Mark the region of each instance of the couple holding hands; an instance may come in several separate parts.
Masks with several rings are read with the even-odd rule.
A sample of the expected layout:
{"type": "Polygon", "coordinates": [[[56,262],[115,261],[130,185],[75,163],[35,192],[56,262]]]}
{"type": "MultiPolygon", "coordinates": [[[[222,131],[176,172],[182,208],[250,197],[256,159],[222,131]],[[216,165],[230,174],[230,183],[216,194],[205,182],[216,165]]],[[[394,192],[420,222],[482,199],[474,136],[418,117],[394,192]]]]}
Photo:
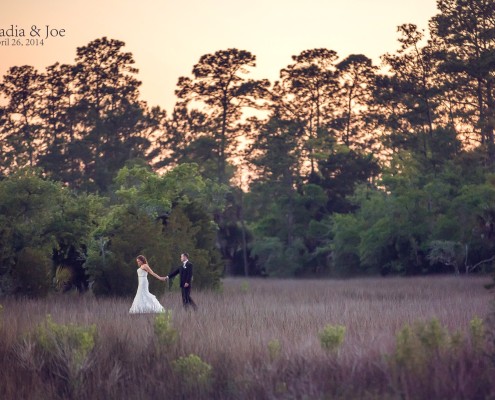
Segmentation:
{"type": "Polygon", "coordinates": [[[141,313],[158,313],[166,311],[153,294],[149,293],[149,285],[147,277],[149,273],[161,281],[165,281],[180,274],[180,284],[182,295],[183,306],[186,308],[192,306],[195,310],[197,307],[190,295],[193,270],[193,265],[189,260],[189,255],[186,253],[181,253],[181,259],[182,265],[166,276],[162,277],[156,274],[149,266],[146,259],[143,255],[139,255],[136,259],[138,266],[137,272],[138,278],[138,287],[135,298],[129,311],[130,314],[141,313]]]}

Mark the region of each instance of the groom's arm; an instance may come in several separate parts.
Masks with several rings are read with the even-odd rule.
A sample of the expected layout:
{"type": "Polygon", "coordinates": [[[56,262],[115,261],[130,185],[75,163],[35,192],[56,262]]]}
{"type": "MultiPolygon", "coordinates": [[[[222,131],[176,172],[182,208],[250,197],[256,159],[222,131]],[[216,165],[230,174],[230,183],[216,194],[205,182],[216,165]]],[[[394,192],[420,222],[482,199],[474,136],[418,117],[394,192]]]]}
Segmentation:
{"type": "Polygon", "coordinates": [[[168,278],[172,278],[176,276],[178,273],[179,275],[180,269],[181,268],[177,268],[176,270],[167,275],[168,278]]]}

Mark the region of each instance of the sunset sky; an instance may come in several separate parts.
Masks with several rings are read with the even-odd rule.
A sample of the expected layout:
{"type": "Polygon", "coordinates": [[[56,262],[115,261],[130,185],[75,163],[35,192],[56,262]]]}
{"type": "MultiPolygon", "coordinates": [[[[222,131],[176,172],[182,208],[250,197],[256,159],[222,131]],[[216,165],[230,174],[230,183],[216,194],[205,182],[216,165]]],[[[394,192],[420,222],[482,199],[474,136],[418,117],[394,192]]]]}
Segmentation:
{"type": "Polygon", "coordinates": [[[429,18],[436,14],[436,0],[251,0],[247,1],[227,0],[43,0],[17,0],[3,3],[0,10],[0,29],[8,29],[11,25],[24,30],[27,38],[33,25],[41,29],[42,37],[47,25],[52,29],[65,30],[65,37],[49,37],[42,46],[0,46],[0,77],[12,66],[30,64],[41,70],[55,62],[74,63],[76,48],[102,36],[125,41],[125,50],[132,53],[139,69],[138,78],[142,81],[141,96],[151,105],[159,105],[171,112],[175,99],[174,90],[179,76],[189,76],[193,66],[202,55],[233,47],[252,52],[257,58],[257,66],[251,77],[277,80],[280,70],[291,63],[291,56],[312,48],[326,48],[335,50],[342,59],[351,54],[360,53],[372,58],[376,64],[380,64],[380,56],[387,52],[394,52],[398,47],[396,27],[403,23],[413,23],[426,30],[429,18]]]}

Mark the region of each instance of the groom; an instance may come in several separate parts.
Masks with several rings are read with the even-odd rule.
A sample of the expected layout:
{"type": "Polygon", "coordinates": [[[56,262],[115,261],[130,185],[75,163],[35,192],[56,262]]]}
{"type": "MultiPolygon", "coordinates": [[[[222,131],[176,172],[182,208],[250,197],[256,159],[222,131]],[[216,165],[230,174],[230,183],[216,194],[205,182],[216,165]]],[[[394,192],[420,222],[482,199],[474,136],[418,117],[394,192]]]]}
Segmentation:
{"type": "Polygon", "coordinates": [[[182,253],[181,258],[182,266],[179,267],[174,271],[166,276],[165,275],[165,280],[175,277],[178,274],[180,274],[180,285],[182,293],[182,298],[184,307],[187,308],[191,305],[196,311],[197,307],[196,305],[190,296],[192,276],[193,274],[193,264],[189,261],[189,257],[188,253],[182,253]]]}

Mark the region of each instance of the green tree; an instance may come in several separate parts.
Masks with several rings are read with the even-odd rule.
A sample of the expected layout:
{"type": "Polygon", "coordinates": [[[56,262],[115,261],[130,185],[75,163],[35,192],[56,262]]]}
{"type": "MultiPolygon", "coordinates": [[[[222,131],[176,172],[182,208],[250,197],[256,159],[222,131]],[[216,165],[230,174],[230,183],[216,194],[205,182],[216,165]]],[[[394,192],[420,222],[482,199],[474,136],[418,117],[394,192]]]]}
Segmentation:
{"type": "Polygon", "coordinates": [[[333,118],[336,112],[337,104],[335,98],[338,91],[335,63],[338,57],[336,52],[328,49],[313,49],[301,52],[298,56],[293,56],[294,63],[281,70],[280,81],[276,82],[272,91],[273,115],[281,119],[294,122],[299,128],[297,135],[302,162],[306,159],[309,163],[310,172],[314,173],[316,169],[316,161],[319,150],[325,146],[325,140],[330,132],[333,118]]]}
{"type": "MultiPolygon", "coordinates": [[[[437,0],[437,6],[439,13],[430,20],[430,33],[438,48],[437,53],[441,69],[454,77],[456,110],[459,116],[456,122],[461,123],[468,123],[475,140],[480,143],[485,150],[490,164],[495,160],[494,126],[494,115],[495,105],[493,95],[493,74],[495,66],[495,5],[492,1],[480,0],[437,0]]],[[[465,136],[470,135],[467,131],[465,136]]]]}
{"type": "Polygon", "coordinates": [[[328,266],[329,221],[326,217],[327,196],[321,187],[305,180],[300,175],[301,151],[298,140],[301,124],[272,117],[263,128],[253,148],[251,161],[257,166],[258,176],[252,183],[250,192],[246,196],[246,213],[249,229],[253,236],[250,246],[252,256],[257,259],[258,271],[271,275],[288,276],[318,271],[328,266]]]}
{"type": "MultiPolygon", "coordinates": [[[[259,188],[261,197],[257,202],[260,217],[263,217],[264,210],[273,206],[274,199],[283,200],[285,220],[286,234],[284,240],[290,247],[294,237],[293,231],[294,223],[294,204],[295,188],[298,183],[298,172],[301,160],[298,144],[298,136],[301,125],[275,118],[271,118],[262,131],[253,147],[253,156],[251,160],[258,169],[259,178],[255,181],[260,182],[259,188]]],[[[257,189],[256,183],[252,189],[254,193],[257,189]]]]}
{"type": "Polygon", "coordinates": [[[163,118],[162,123],[163,134],[158,139],[161,147],[167,149],[165,154],[162,154],[162,159],[155,165],[158,167],[194,162],[199,164],[203,176],[207,177],[212,179],[217,176],[217,159],[215,139],[208,135],[209,130],[209,124],[208,115],[199,110],[193,109],[189,110],[185,102],[178,102],[174,108],[173,112],[170,118],[163,118]]]}
{"type": "MultiPolygon", "coordinates": [[[[136,272],[137,268],[136,259],[137,255],[142,254],[146,256],[151,267],[156,273],[162,276],[166,274],[165,267],[161,262],[166,256],[164,245],[161,222],[151,218],[145,213],[132,205],[113,206],[111,211],[101,220],[98,228],[93,233],[92,239],[89,243],[87,259],[84,265],[88,275],[92,292],[98,295],[128,296],[136,292],[137,284],[136,272]]],[[[150,278],[150,291],[157,291],[159,285],[150,278]]]]}
{"type": "Polygon", "coordinates": [[[339,131],[342,132],[341,141],[348,147],[360,149],[370,149],[374,144],[375,138],[373,134],[376,127],[375,121],[371,117],[370,109],[373,107],[376,76],[376,67],[374,67],[371,60],[363,55],[350,55],[336,65],[340,89],[338,94],[340,99],[340,106],[336,116],[336,123],[339,131]]]}
{"type": "Polygon", "coordinates": [[[55,213],[58,211],[62,189],[60,185],[40,178],[38,174],[28,169],[21,169],[0,182],[0,238],[1,242],[0,263],[0,294],[16,294],[36,296],[46,295],[51,285],[51,262],[52,250],[56,245],[55,235],[52,228],[55,213]]]}
{"type": "Polygon", "coordinates": [[[139,100],[139,87],[141,83],[136,79],[137,69],[133,67],[134,61],[132,54],[123,51],[124,42],[103,37],[77,49],[75,72],[75,80],[77,87],[77,102],[79,133],[77,142],[73,146],[73,152],[82,166],[79,184],[88,189],[106,191],[115,175],[125,164],[127,160],[135,158],[146,158],[146,153],[150,146],[149,136],[158,123],[151,118],[154,114],[148,111],[145,103],[139,100]]]}
{"type": "MultiPolygon", "coordinates": [[[[182,164],[162,176],[157,175],[145,167],[137,166],[130,168],[124,167],[117,176],[115,183],[119,188],[116,192],[116,201],[95,229],[89,242],[88,257],[84,266],[88,272],[93,291],[99,295],[115,295],[124,296],[132,294],[136,290],[137,281],[135,276],[136,266],[135,258],[139,254],[145,255],[154,271],[163,276],[169,273],[171,268],[177,265],[179,256],[183,251],[189,252],[195,266],[194,286],[213,288],[219,286],[222,267],[216,245],[216,227],[212,219],[212,210],[222,208],[222,200],[225,196],[225,188],[210,181],[205,181],[199,174],[197,164],[182,164]]],[[[163,284],[155,280],[150,280],[150,290],[163,290],[163,284]]]]}
{"type": "Polygon", "coordinates": [[[76,195],[72,191],[64,190],[61,194],[59,206],[53,217],[51,227],[55,240],[55,245],[52,251],[52,277],[57,277],[61,274],[66,276],[62,285],[59,289],[66,291],[74,287],[81,291],[85,291],[88,286],[88,278],[83,267],[87,254],[87,249],[91,239],[93,231],[98,228],[99,221],[106,212],[107,200],[94,194],[80,193],[76,195]]]}
{"type": "Polygon", "coordinates": [[[362,154],[359,152],[351,149],[345,145],[339,145],[333,142],[327,149],[328,155],[318,161],[318,167],[319,173],[313,174],[309,177],[309,182],[318,185],[326,192],[327,198],[326,208],[329,213],[338,212],[343,213],[352,211],[355,207],[349,199],[354,192],[356,185],[366,183],[371,185],[381,171],[377,160],[375,160],[372,154],[362,154]]]}
{"type": "Polygon", "coordinates": [[[77,196],[62,185],[44,178],[39,170],[21,169],[0,181],[0,294],[28,294],[33,296],[44,295],[52,288],[52,282],[58,268],[70,270],[68,286],[75,285],[81,290],[85,290],[86,280],[82,267],[86,254],[86,249],[91,234],[104,211],[102,199],[95,195],[81,194],[77,196]]]}
{"type": "Polygon", "coordinates": [[[259,108],[260,104],[257,100],[263,98],[269,84],[267,80],[259,81],[245,78],[250,68],[254,67],[256,58],[250,52],[236,49],[229,49],[202,56],[193,69],[193,78],[183,77],[179,78],[176,94],[187,107],[195,107],[196,103],[203,106],[208,117],[205,121],[198,121],[205,124],[209,130],[208,135],[214,140],[208,142],[215,158],[217,170],[217,182],[222,183],[228,183],[227,164],[236,155],[236,151],[239,146],[239,140],[249,132],[249,123],[242,121],[242,115],[246,108],[259,108]]]}
{"type": "Polygon", "coordinates": [[[41,76],[32,66],[25,65],[18,67],[11,67],[0,84],[0,95],[6,99],[6,104],[3,110],[2,123],[0,127],[0,141],[2,145],[2,157],[0,161],[0,168],[3,173],[9,173],[16,169],[28,166],[33,167],[37,164],[39,153],[38,143],[41,135],[41,122],[39,114],[39,106],[41,98],[41,92],[40,88],[41,76]]]}
{"type": "Polygon", "coordinates": [[[167,254],[164,264],[166,268],[166,274],[176,267],[180,265],[179,255],[187,251],[194,265],[194,272],[193,283],[195,287],[202,288],[218,288],[220,284],[220,278],[223,271],[223,266],[221,261],[220,254],[216,249],[216,230],[212,228],[212,221],[204,211],[195,203],[190,204],[173,208],[167,219],[163,234],[164,238],[164,248],[167,254]]]}
{"type": "Polygon", "coordinates": [[[360,261],[359,246],[361,239],[360,235],[364,226],[363,222],[358,215],[352,214],[343,214],[335,213],[332,218],[332,230],[333,236],[331,244],[331,250],[332,260],[331,273],[338,275],[350,275],[362,272],[360,261]]]}
{"type": "Polygon", "coordinates": [[[43,95],[42,100],[38,106],[38,114],[42,121],[41,147],[45,150],[40,156],[37,164],[53,178],[71,184],[74,178],[78,178],[79,166],[75,161],[72,154],[77,135],[76,88],[74,83],[75,73],[74,66],[56,63],[47,68],[45,73],[41,75],[42,81],[40,85],[43,95]]]}
{"type": "MultiPolygon", "coordinates": [[[[420,157],[426,169],[435,168],[448,157],[437,144],[458,141],[452,111],[452,96],[448,89],[448,80],[445,74],[440,71],[436,54],[438,50],[438,45],[432,41],[425,43],[425,34],[412,24],[405,24],[398,27],[400,47],[396,54],[386,54],[382,58],[391,71],[390,75],[381,77],[375,96],[384,129],[386,133],[384,137],[385,146],[396,153],[405,150],[415,153],[415,157],[420,157]]],[[[449,145],[444,149],[449,150],[449,145]]]]}
{"type": "Polygon", "coordinates": [[[242,275],[247,276],[255,272],[253,260],[249,255],[249,244],[252,240],[253,236],[247,225],[245,213],[245,198],[250,194],[244,192],[244,189],[240,187],[232,187],[226,198],[226,205],[223,212],[217,214],[217,220],[219,228],[217,237],[217,241],[225,264],[225,271],[227,275],[242,275]]]}

